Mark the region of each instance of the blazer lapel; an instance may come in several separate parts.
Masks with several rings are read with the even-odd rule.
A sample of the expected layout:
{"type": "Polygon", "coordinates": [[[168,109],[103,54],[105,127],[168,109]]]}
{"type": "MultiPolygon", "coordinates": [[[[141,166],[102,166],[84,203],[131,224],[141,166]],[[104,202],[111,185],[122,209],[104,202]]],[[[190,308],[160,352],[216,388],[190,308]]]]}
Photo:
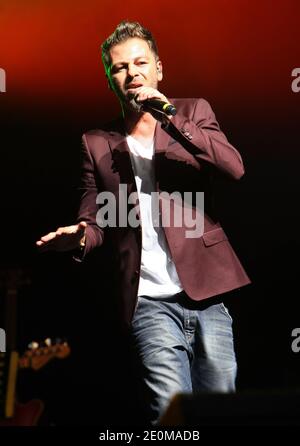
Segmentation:
{"type": "MultiPolygon", "coordinates": [[[[109,132],[110,136],[108,141],[111,153],[113,163],[112,168],[113,172],[119,174],[119,183],[127,186],[127,199],[128,209],[134,209],[136,213],[139,221],[141,217],[139,210],[139,206],[135,206],[135,204],[129,204],[129,195],[133,193],[137,194],[137,190],[134,173],[131,162],[130,154],[130,150],[127,143],[126,139],[126,135],[121,124],[117,131],[113,130],[109,132]]],[[[123,201],[123,199],[119,197],[119,192],[117,192],[118,197],[117,198],[118,202],[123,201]]]]}
{"type": "MultiPolygon", "coordinates": [[[[114,123],[113,127],[109,132],[109,139],[108,141],[111,153],[113,163],[112,168],[114,172],[119,174],[119,178],[120,184],[127,184],[127,195],[137,191],[135,179],[130,157],[130,150],[127,143],[125,130],[121,118],[114,123]]],[[[161,124],[157,122],[154,135],[154,146],[155,150],[154,154],[155,164],[159,159],[168,149],[168,145],[172,144],[172,140],[169,134],[161,128],[161,124]]],[[[156,191],[159,191],[159,184],[156,180],[156,191]]],[[[139,209],[136,207],[137,214],[139,215],[139,209]]]]}
{"type": "Polygon", "coordinates": [[[158,121],[156,124],[154,139],[155,154],[158,153],[165,152],[170,142],[170,136],[166,131],[161,128],[161,125],[158,121]]]}
{"type": "Polygon", "coordinates": [[[135,178],[131,162],[129,148],[126,139],[126,134],[120,122],[117,129],[109,131],[110,136],[108,141],[111,153],[113,163],[112,166],[113,171],[119,173],[119,181],[123,184],[127,184],[128,194],[136,190],[135,178]]]}

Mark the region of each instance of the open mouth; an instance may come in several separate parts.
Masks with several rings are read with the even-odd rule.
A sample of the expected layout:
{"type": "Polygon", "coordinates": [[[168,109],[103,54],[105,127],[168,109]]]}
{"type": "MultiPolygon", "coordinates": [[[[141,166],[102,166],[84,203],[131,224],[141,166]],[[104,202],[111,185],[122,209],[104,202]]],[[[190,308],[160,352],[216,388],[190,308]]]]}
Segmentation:
{"type": "Polygon", "coordinates": [[[128,84],[127,89],[128,90],[130,90],[138,88],[142,86],[142,84],[138,83],[135,84],[131,83],[132,84],[128,84]]]}

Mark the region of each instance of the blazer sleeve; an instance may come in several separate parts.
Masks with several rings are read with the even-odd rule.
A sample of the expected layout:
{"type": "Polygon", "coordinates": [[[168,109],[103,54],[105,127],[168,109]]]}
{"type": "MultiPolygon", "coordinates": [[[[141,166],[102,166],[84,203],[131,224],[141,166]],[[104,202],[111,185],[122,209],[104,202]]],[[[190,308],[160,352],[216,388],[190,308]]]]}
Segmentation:
{"type": "Polygon", "coordinates": [[[96,203],[96,198],[99,191],[96,179],[96,171],[93,159],[90,152],[87,139],[83,134],[82,141],[81,177],[79,189],[80,195],[80,203],[77,222],[84,221],[87,223],[86,234],[86,240],[84,250],[78,255],[73,256],[76,261],[82,261],[86,254],[96,247],[101,246],[104,240],[104,231],[97,224],[96,218],[98,210],[98,206],[96,203]]]}
{"type": "Polygon", "coordinates": [[[176,117],[175,124],[171,120],[164,129],[175,139],[190,153],[198,160],[202,160],[209,163],[235,179],[240,179],[244,173],[244,168],[242,159],[239,153],[228,141],[225,135],[221,130],[211,107],[207,101],[203,99],[198,99],[195,104],[194,111],[190,119],[180,114],[180,110],[176,117]]]}

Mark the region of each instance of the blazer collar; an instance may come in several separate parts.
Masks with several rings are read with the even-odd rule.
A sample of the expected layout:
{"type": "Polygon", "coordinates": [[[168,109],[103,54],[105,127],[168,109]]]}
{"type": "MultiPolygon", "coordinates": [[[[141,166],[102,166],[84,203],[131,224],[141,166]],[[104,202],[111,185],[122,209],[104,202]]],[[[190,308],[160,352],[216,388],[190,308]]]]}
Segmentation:
{"type": "MultiPolygon", "coordinates": [[[[127,186],[128,194],[136,190],[136,186],[134,174],[131,163],[130,152],[126,139],[126,132],[124,127],[124,123],[122,119],[118,119],[113,124],[113,125],[109,131],[109,138],[108,142],[110,147],[113,163],[113,170],[119,174],[121,184],[126,182],[127,186]]],[[[155,154],[159,154],[168,151],[168,146],[171,142],[170,136],[166,131],[161,128],[161,124],[157,121],[154,136],[154,140],[155,154]]],[[[158,183],[156,180],[156,188],[158,191],[158,183]]]]}
{"type": "MultiPolygon", "coordinates": [[[[113,122],[110,130],[109,131],[109,144],[112,152],[117,149],[120,152],[129,152],[129,148],[126,139],[126,132],[124,126],[124,122],[122,118],[119,118],[113,122]]],[[[155,153],[166,151],[168,146],[170,142],[170,135],[166,131],[161,128],[161,123],[157,122],[155,127],[154,140],[155,153]]]]}

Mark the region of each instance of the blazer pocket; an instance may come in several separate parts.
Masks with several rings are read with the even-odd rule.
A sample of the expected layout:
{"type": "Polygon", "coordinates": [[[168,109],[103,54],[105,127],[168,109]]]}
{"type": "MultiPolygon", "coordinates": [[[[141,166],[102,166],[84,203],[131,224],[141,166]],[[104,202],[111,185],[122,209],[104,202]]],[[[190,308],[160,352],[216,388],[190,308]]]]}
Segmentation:
{"type": "Polygon", "coordinates": [[[228,240],[227,236],[224,231],[221,227],[219,227],[203,234],[203,241],[205,246],[211,246],[216,244],[222,241],[228,240]]]}

